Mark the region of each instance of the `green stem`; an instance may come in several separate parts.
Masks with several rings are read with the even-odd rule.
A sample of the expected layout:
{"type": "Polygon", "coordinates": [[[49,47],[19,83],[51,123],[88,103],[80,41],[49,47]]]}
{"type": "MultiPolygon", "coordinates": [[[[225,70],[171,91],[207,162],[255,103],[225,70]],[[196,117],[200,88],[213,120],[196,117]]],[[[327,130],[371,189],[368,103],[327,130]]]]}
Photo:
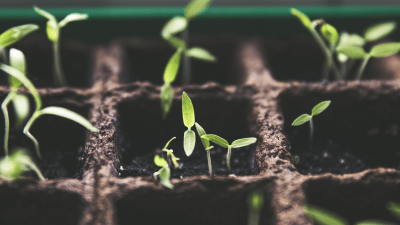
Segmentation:
{"type": "Polygon", "coordinates": [[[231,155],[231,146],[228,147],[227,158],[227,167],[230,172],[231,169],[230,161],[231,155]]]}
{"type": "Polygon", "coordinates": [[[211,159],[210,150],[207,150],[207,155],[208,161],[209,173],[211,177],[212,175],[212,168],[211,159]]]}
{"type": "Polygon", "coordinates": [[[369,56],[365,57],[357,73],[356,79],[359,80],[361,79],[363,72],[364,71],[367,64],[371,56],[367,55],[369,56]]]}
{"type": "Polygon", "coordinates": [[[66,86],[67,84],[67,82],[63,74],[63,70],[62,69],[60,52],[59,47],[59,42],[58,40],[53,42],[54,63],[54,83],[59,86],[66,86]]]}
{"type": "Polygon", "coordinates": [[[250,210],[249,214],[248,225],[259,225],[259,212],[255,210],[250,210]]]}
{"type": "Polygon", "coordinates": [[[9,116],[8,112],[7,107],[9,103],[16,94],[16,92],[12,90],[7,96],[3,102],[1,106],[4,115],[5,123],[5,128],[4,145],[5,155],[8,156],[9,152],[8,148],[9,136],[10,124],[9,120],[9,116]]]}
{"type": "Polygon", "coordinates": [[[347,67],[347,62],[345,62],[341,64],[341,68],[340,71],[342,79],[343,81],[345,79],[347,67]]]}
{"type": "MultiPolygon", "coordinates": [[[[185,54],[183,54],[183,72],[182,81],[182,85],[186,85],[190,83],[191,81],[191,68],[190,57],[185,54]]],[[[182,38],[188,49],[189,43],[189,38],[188,31],[189,27],[187,27],[182,33],[182,38]]]]}
{"type": "Polygon", "coordinates": [[[29,120],[25,126],[23,132],[27,137],[31,139],[34,144],[36,152],[39,158],[41,158],[41,156],[39,148],[39,144],[38,142],[35,138],[29,131],[30,127],[33,125],[34,121],[42,115],[40,111],[35,111],[35,112],[29,120]]]}
{"type": "MultiPolygon", "coordinates": [[[[329,80],[329,76],[331,68],[332,67],[331,60],[326,59],[324,64],[323,71],[323,80],[329,80]]],[[[333,54],[334,48],[335,46],[332,44],[331,43],[330,50],[330,57],[333,58],[333,54]]]]}
{"type": "Polygon", "coordinates": [[[312,143],[314,131],[313,125],[313,121],[311,117],[310,122],[310,133],[309,140],[310,150],[312,147],[312,143]]]}

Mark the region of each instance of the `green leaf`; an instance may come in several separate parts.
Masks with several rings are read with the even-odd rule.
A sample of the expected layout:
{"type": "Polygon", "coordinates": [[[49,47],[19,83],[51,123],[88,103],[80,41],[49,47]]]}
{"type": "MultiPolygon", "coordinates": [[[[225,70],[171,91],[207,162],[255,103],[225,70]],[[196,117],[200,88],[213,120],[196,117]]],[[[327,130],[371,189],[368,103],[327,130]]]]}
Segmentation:
{"type": "Polygon", "coordinates": [[[163,38],[167,39],[177,33],[181,32],[186,29],[188,22],[186,18],[180,17],[174,17],[166,23],[162,30],[161,34],[163,38]]]}
{"type": "Polygon", "coordinates": [[[174,94],[173,89],[169,83],[165,83],[161,88],[161,95],[160,93],[161,101],[161,106],[163,113],[163,118],[165,119],[169,112],[172,106],[174,94]]]}
{"type": "Polygon", "coordinates": [[[364,37],[366,41],[375,41],[380,39],[388,35],[393,32],[396,28],[396,22],[391,21],[391,22],[380,23],[372,26],[368,28],[367,29],[364,34],[364,37]]]}
{"type": "Polygon", "coordinates": [[[39,8],[40,7],[34,6],[33,7],[36,12],[49,20],[57,21],[55,17],[51,14],[44,10],[39,8]]]}
{"type": "Polygon", "coordinates": [[[238,148],[250,145],[256,142],[257,140],[256,138],[252,137],[248,138],[244,138],[233,141],[231,145],[232,148],[238,148]]]}
{"type": "Polygon", "coordinates": [[[185,52],[186,56],[193,57],[191,58],[196,58],[201,60],[215,62],[216,60],[215,56],[212,55],[212,54],[205,50],[201,48],[195,47],[193,47],[185,52]]]}
{"type": "Polygon", "coordinates": [[[155,165],[159,166],[160,167],[164,167],[168,166],[168,164],[166,160],[162,157],[158,155],[155,155],[154,160],[155,165]]]}
{"type": "Polygon", "coordinates": [[[94,132],[98,133],[100,131],[92,125],[87,119],[76,113],[67,109],[60,107],[53,106],[45,108],[39,111],[41,115],[46,114],[54,115],[66,118],[67,119],[69,119],[75,122],[80,124],[92,132],[94,132]]]}
{"type": "Polygon", "coordinates": [[[391,213],[393,215],[398,219],[400,220],[400,204],[392,202],[388,202],[386,206],[387,208],[391,213]]]}
{"type": "Polygon", "coordinates": [[[312,116],[307,114],[304,114],[300,116],[296,119],[294,121],[292,124],[292,126],[298,126],[303,124],[311,120],[312,118],[312,116]]]}
{"type": "Polygon", "coordinates": [[[328,107],[329,107],[329,106],[331,102],[329,99],[328,101],[324,101],[318,104],[312,109],[312,114],[310,115],[314,116],[317,115],[321,113],[328,107]]]}
{"type": "Polygon", "coordinates": [[[170,182],[170,168],[168,167],[164,167],[160,170],[159,174],[161,182],[162,185],[170,189],[173,189],[174,187],[170,182]]]}
{"type": "Polygon", "coordinates": [[[200,138],[204,147],[204,148],[208,149],[206,148],[210,147],[210,145],[209,140],[202,138],[201,137],[204,135],[206,135],[206,133],[204,129],[196,122],[195,124],[197,132],[200,138]]]}
{"type": "Polygon", "coordinates": [[[201,138],[204,138],[224,148],[228,148],[229,147],[229,143],[224,139],[216,135],[212,134],[209,134],[201,136],[201,138]]]}
{"type": "Polygon", "coordinates": [[[394,42],[396,43],[388,43],[380,44],[375,46],[371,49],[370,54],[373,57],[385,57],[390,56],[396,54],[400,51],[400,43],[398,42],[394,42]]]}
{"type": "Polygon", "coordinates": [[[387,221],[372,219],[374,220],[366,220],[360,221],[354,224],[355,225],[396,225],[396,223],[387,222],[387,221]]]}
{"type": "Polygon", "coordinates": [[[356,46],[352,46],[346,45],[348,46],[341,46],[335,49],[339,53],[341,53],[351,58],[358,59],[362,59],[366,57],[367,57],[368,54],[366,53],[362,47],[356,46]]]}
{"type": "Polygon", "coordinates": [[[25,171],[33,170],[41,180],[45,180],[45,179],[39,169],[26,152],[26,150],[22,150],[22,149],[16,151],[13,156],[17,162],[18,161],[21,165],[23,165],[25,171]]]}
{"type": "Polygon", "coordinates": [[[340,36],[339,42],[337,48],[340,48],[345,46],[349,46],[349,45],[362,47],[365,43],[364,39],[360,36],[357,34],[349,34],[346,32],[342,32],[340,36]]]}
{"type": "Polygon", "coordinates": [[[248,204],[250,209],[253,211],[257,211],[261,210],[264,204],[264,200],[263,193],[260,191],[253,191],[249,196],[247,200],[248,200],[248,204]]]}
{"type": "Polygon", "coordinates": [[[309,205],[305,205],[303,208],[304,212],[313,220],[319,224],[324,225],[347,225],[348,223],[347,221],[338,215],[331,212],[315,206],[309,205]]]}
{"type": "Polygon", "coordinates": [[[182,51],[186,51],[186,46],[185,42],[178,38],[172,36],[165,39],[172,47],[173,47],[177,49],[181,49],[182,51]]]}
{"type": "Polygon", "coordinates": [[[27,35],[34,31],[38,30],[39,28],[37,25],[33,24],[25,24],[27,25],[23,25],[11,28],[7,30],[0,35],[0,46],[4,48],[9,46],[20,40],[27,35]]]}
{"type": "Polygon", "coordinates": [[[203,11],[211,4],[212,0],[193,0],[186,6],[185,11],[185,17],[189,20],[193,19],[203,11]]]}
{"type": "Polygon", "coordinates": [[[291,14],[295,16],[302,22],[305,27],[311,29],[311,22],[309,18],[309,17],[300,11],[294,8],[291,8],[291,14]]]}
{"type": "Polygon", "coordinates": [[[49,20],[47,23],[46,29],[47,35],[50,41],[54,42],[58,41],[59,37],[59,28],[55,21],[49,20]]]}
{"type": "Polygon", "coordinates": [[[74,21],[78,21],[87,20],[88,18],[88,14],[81,14],[77,13],[73,13],[68,15],[58,24],[60,28],[65,26],[69,23],[74,21]]]}
{"type": "Polygon", "coordinates": [[[11,156],[0,159],[0,178],[6,179],[11,181],[19,178],[25,170],[25,165],[21,164],[13,155],[11,156]]]}
{"type": "Polygon", "coordinates": [[[190,129],[194,124],[195,122],[195,117],[193,105],[191,100],[185,92],[183,92],[182,97],[182,105],[183,121],[185,126],[190,129]]]}
{"type": "Polygon", "coordinates": [[[326,23],[321,26],[321,32],[324,37],[331,45],[335,45],[338,41],[339,39],[339,35],[337,31],[334,27],[329,24],[326,23]]]}
{"type": "Polygon", "coordinates": [[[16,93],[12,99],[11,98],[14,108],[14,109],[16,116],[16,127],[19,128],[23,126],[23,125],[27,120],[29,118],[30,110],[29,98],[25,95],[24,94],[16,93]]]}
{"type": "Polygon", "coordinates": [[[180,49],[178,49],[170,59],[165,69],[164,76],[164,82],[167,83],[172,83],[175,79],[179,68],[182,50],[180,49]]]}
{"type": "Polygon", "coordinates": [[[12,67],[8,66],[4,64],[0,64],[0,69],[19,80],[31,93],[33,95],[36,105],[36,110],[40,110],[42,105],[41,99],[37,90],[27,77],[18,70],[12,67]]]}
{"type": "MultiPolygon", "coordinates": [[[[10,50],[10,66],[16,69],[18,69],[21,73],[25,75],[26,73],[26,63],[24,53],[23,55],[22,51],[12,48],[10,50]]],[[[9,76],[9,83],[12,88],[17,89],[23,84],[17,79],[12,76],[9,76]]]]}
{"type": "Polygon", "coordinates": [[[166,144],[163,149],[167,149],[168,147],[168,146],[172,140],[176,139],[176,137],[174,137],[170,139],[166,144]]]}
{"type": "Polygon", "coordinates": [[[190,156],[193,152],[195,145],[196,140],[195,133],[195,132],[191,130],[186,130],[184,134],[184,149],[187,156],[190,156]]]}

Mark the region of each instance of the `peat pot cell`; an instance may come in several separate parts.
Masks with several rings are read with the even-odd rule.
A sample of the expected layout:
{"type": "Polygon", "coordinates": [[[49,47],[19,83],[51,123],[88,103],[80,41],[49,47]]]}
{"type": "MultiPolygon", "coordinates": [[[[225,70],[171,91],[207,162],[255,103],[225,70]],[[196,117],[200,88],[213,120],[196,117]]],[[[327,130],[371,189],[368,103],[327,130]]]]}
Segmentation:
{"type": "MultiPolygon", "coordinates": [[[[54,58],[52,44],[44,34],[31,34],[11,47],[21,50],[25,54],[27,65],[27,75],[36,87],[51,87],[55,86],[53,80],[54,58]]],[[[75,87],[89,87],[91,84],[91,79],[92,49],[86,44],[80,41],[70,40],[65,41],[61,39],[60,44],[60,51],[62,63],[62,68],[68,84],[68,86],[75,87]]],[[[1,82],[2,85],[8,85],[8,81],[2,75],[1,82]]]]}
{"type": "MultiPolygon", "coordinates": [[[[237,38],[225,37],[227,38],[192,38],[189,45],[204,48],[214,55],[218,60],[214,63],[191,58],[190,60],[192,79],[192,83],[197,84],[203,84],[210,81],[213,81],[223,85],[232,84],[237,84],[239,80],[239,75],[243,74],[239,66],[238,49],[240,42],[237,38]]],[[[160,39],[133,39],[124,43],[125,51],[124,68],[120,80],[121,83],[140,81],[148,81],[154,84],[162,84],[165,67],[175,51],[168,43],[160,39]]],[[[183,59],[174,84],[172,85],[181,85],[181,81],[183,74],[183,59]]]]}
{"type": "MultiPolygon", "coordinates": [[[[173,192],[165,189],[159,190],[155,190],[149,187],[145,187],[135,190],[116,202],[117,225],[123,225],[131,224],[146,225],[168,224],[183,225],[202,225],[206,224],[211,225],[240,225],[247,224],[249,213],[247,201],[247,197],[255,188],[245,184],[235,186],[238,182],[231,180],[210,180],[206,181],[200,181],[190,185],[179,184],[174,187],[178,190],[173,192]]],[[[260,224],[274,224],[275,218],[273,210],[271,207],[271,193],[264,191],[264,205],[260,212],[260,224]]],[[[271,180],[267,180],[267,188],[272,186],[271,180]]]]}
{"type": "Polygon", "coordinates": [[[0,207],[0,219],[2,224],[13,225],[29,224],[36,225],[52,225],[56,224],[61,225],[74,225],[78,224],[84,204],[82,198],[78,194],[57,190],[29,190],[21,191],[21,189],[13,188],[5,186],[0,186],[0,207]]]}
{"type": "Polygon", "coordinates": [[[338,174],[342,174],[359,172],[367,169],[380,167],[400,169],[400,137],[399,132],[400,116],[400,99],[396,96],[380,94],[372,99],[363,98],[361,93],[357,95],[357,87],[338,93],[323,93],[316,91],[301,90],[290,92],[290,90],[280,95],[280,106],[285,120],[284,127],[285,133],[290,142],[290,151],[293,156],[298,155],[300,160],[296,166],[299,172],[303,174],[318,174],[328,172],[338,174]],[[291,126],[292,122],[299,116],[305,113],[310,114],[313,107],[324,100],[332,100],[330,106],[320,114],[313,117],[314,133],[311,150],[310,148],[309,133],[310,127],[308,122],[299,126],[291,126]]]}
{"type": "MultiPolygon", "coordinates": [[[[86,129],[82,126],[70,120],[52,115],[43,115],[34,123],[30,130],[33,136],[38,140],[42,157],[41,160],[37,157],[34,146],[31,140],[22,133],[22,129],[16,129],[15,124],[15,119],[12,104],[8,106],[10,117],[10,127],[9,150],[21,147],[28,149],[31,155],[39,167],[44,177],[48,179],[61,178],[81,178],[83,174],[83,154],[85,146],[86,134],[86,129]]],[[[90,107],[89,105],[83,106],[78,106],[65,100],[57,103],[51,103],[53,96],[42,96],[43,108],[49,106],[58,106],[66,108],[75,112],[87,118],[90,107]]],[[[0,129],[0,145],[3,146],[4,129],[0,129]]],[[[0,126],[4,128],[4,120],[1,119],[0,126]]],[[[0,157],[4,157],[4,149],[0,153],[0,157]]],[[[4,117],[1,110],[0,117],[4,117]]],[[[35,110],[32,107],[31,111],[35,110]]],[[[36,176],[32,173],[35,178],[36,176]]]]}
{"type": "Polygon", "coordinates": [[[395,223],[399,220],[391,214],[386,207],[388,202],[400,202],[399,184],[385,179],[390,179],[391,175],[387,176],[383,175],[374,181],[366,178],[367,182],[363,177],[361,180],[354,181],[354,179],[337,179],[327,176],[307,181],[303,186],[306,196],[307,203],[314,205],[333,212],[346,219],[350,224],[354,224],[359,221],[363,220],[378,219],[395,223]]]}
{"type": "MultiPolygon", "coordinates": [[[[183,145],[183,134],[188,129],[184,126],[182,116],[181,100],[174,100],[172,109],[168,117],[163,121],[159,99],[141,99],[125,100],[119,103],[118,108],[119,149],[122,154],[122,163],[123,169],[117,164],[118,171],[123,177],[128,176],[151,176],[160,169],[154,164],[154,155],[159,152],[172,137],[177,137],[171,143],[168,148],[174,150],[174,154],[179,158],[181,167],[178,169],[172,169],[172,178],[176,178],[200,175],[208,175],[207,154],[200,140],[195,127],[191,127],[196,133],[196,146],[191,156],[187,157],[184,152],[183,145]]],[[[192,98],[195,111],[195,116],[196,120],[205,130],[209,134],[216,134],[224,138],[230,142],[237,139],[251,136],[249,133],[249,116],[250,102],[246,99],[233,99],[227,100],[219,98],[208,99],[197,97],[192,98]]],[[[226,167],[226,156],[227,150],[213,144],[210,145],[216,146],[211,151],[211,156],[213,173],[217,175],[226,175],[230,174],[243,175],[249,175],[253,174],[253,152],[255,148],[255,144],[245,147],[232,150],[232,155],[231,160],[232,170],[230,173],[226,167]]]]}

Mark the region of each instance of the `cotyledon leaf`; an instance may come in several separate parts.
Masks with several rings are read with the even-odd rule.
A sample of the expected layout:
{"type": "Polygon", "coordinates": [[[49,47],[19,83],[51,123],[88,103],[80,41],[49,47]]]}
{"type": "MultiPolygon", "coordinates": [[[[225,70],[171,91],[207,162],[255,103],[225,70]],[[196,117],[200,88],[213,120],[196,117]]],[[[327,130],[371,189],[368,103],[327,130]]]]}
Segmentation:
{"type": "Polygon", "coordinates": [[[206,135],[206,133],[204,129],[196,122],[195,124],[197,132],[201,140],[203,145],[206,149],[211,146],[210,145],[210,144],[208,139],[202,138],[201,137],[204,135],[206,135]]]}
{"type": "Polygon", "coordinates": [[[375,46],[371,49],[370,54],[373,57],[385,57],[393,55],[399,52],[400,50],[400,43],[398,42],[394,42],[396,43],[388,43],[380,44],[375,46]]]}
{"type": "Polygon", "coordinates": [[[203,11],[211,4],[212,0],[192,0],[187,6],[185,9],[185,17],[189,20],[194,18],[198,15],[203,11]]]}
{"type": "Polygon", "coordinates": [[[166,83],[162,86],[160,95],[161,99],[161,106],[163,113],[163,118],[165,119],[167,116],[172,106],[174,93],[173,90],[172,86],[168,83],[166,83]]]}
{"type": "Polygon", "coordinates": [[[67,25],[69,23],[74,21],[78,21],[87,20],[88,18],[88,14],[73,13],[68,15],[58,24],[60,26],[58,27],[63,27],[67,25]]]}
{"type": "Polygon", "coordinates": [[[229,147],[229,143],[224,139],[216,135],[212,134],[206,134],[208,135],[204,135],[200,137],[205,138],[210,141],[224,148],[228,148],[229,147]]]}
{"type": "Polygon", "coordinates": [[[309,120],[313,117],[312,116],[307,114],[304,114],[295,119],[293,123],[292,122],[292,126],[298,126],[303,124],[309,121],[311,121],[309,120]]]}
{"type": "Polygon", "coordinates": [[[160,170],[159,174],[161,182],[162,185],[170,189],[173,189],[174,187],[170,182],[170,168],[168,167],[164,167],[160,170]]]}
{"type": "Polygon", "coordinates": [[[187,26],[187,19],[182,17],[174,17],[166,23],[162,30],[162,33],[161,33],[164,38],[166,38],[170,37],[175,34],[183,31],[187,26]]]}
{"type": "Polygon", "coordinates": [[[39,28],[37,25],[33,24],[25,24],[27,25],[16,26],[18,27],[13,27],[7,30],[0,35],[0,46],[4,48],[9,46],[20,40],[27,35],[34,31],[38,30],[39,28]]]}
{"type": "Polygon", "coordinates": [[[348,222],[340,216],[328,211],[315,206],[309,205],[305,205],[303,209],[306,214],[312,219],[319,224],[324,225],[348,225],[348,222]]]}
{"type": "Polygon", "coordinates": [[[175,79],[179,68],[182,51],[181,49],[177,49],[177,50],[168,62],[164,72],[164,76],[163,76],[165,84],[166,83],[172,83],[175,79]]]}
{"type": "Polygon", "coordinates": [[[206,61],[214,62],[216,61],[216,57],[214,56],[206,50],[201,48],[196,47],[192,47],[194,48],[191,48],[185,52],[185,55],[190,57],[195,58],[206,61]]]}
{"type": "Polygon", "coordinates": [[[300,11],[294,8],[291,9],[291,14],[297,17],[302,23],[305,27],[311,29],[311,21],[307,15],[306,15],[300,11]]]}
{"type": "Polygon", "coordinates": [[[193,125],[194,126],[195,121],[195,117],[193,105],[191,100],[185,92],[183,92],[182,97],[182,105],[183,121],[185,126],[190,129],[193,125]]]}
{"type": "Polygon", "coordinates": [[[233,141],[231,145],[232,148],[238,148],[250,145],[256,142],[257,140],[256,138],[252,137],[248,138],[244,138],[233,141]]]}
{"type": "Polygon", "coordinates": [[[11,100],[13,104],[15,113],[16,115],[16,126],[17,128],[22,127],[22,126],[26,121],[27,120],[30,113],[30,108],[29,99],[26,95],[18,93],[17,92],[11,100]]]}
{"type": "Polygon", "coordinates": [[[156,165],[160,167],[164,167],[168,165],[167,161],[162,157],[158,155],[155,155],[154,160],[155,165],[156,165]]]}
{"type": "Polygon", "coordinates": [[[187,156],[190,156],[193,152],[195,145],[196,140],[195,133],[195,132],[191,130],[186,130],[184,134],[184,149],[187,156]]]}
{"type": "Polygon", "coordinates": [[[364,34],[364,37],[366,41],[375,41],[380,39],[388,35],[394,31],[396,27],[396,22],[391,21],[391,22],[380,23],[372,26],[367,29],[364,34]]]}
{"type": "Polygon", "coordinates": [[[328,108],[331,102],[329,99],[328,101],[324,101],[318,104],[312,109],[312,114],[310,115],[314,116],[317,115],[321,113],[327,108],[328,108]]]}
{"type": "MultiPolygon", "coordinates": [[[[20,50],[12,48],[11,47],[9,54],[10,62],[10,66],[16,69],[18,69],[21,73],[25,75],[26,73],[26,62],[24,54],[20,50]]],[[[18,89],[22,84],[20,81],[12,76],[9,76],[9,83],[11,87],[11,88],[18,89]]]]}

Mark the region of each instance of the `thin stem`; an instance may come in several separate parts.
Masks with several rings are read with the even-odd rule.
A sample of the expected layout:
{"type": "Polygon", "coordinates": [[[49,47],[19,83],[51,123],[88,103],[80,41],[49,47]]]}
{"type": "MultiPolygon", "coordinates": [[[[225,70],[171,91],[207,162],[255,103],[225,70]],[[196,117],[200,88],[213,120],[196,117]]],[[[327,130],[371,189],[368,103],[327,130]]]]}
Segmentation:
{"type": "MultiPolygon", "coordinates": [[[[329,76],[331,68],[332,67],[331,60],[326,59],[324,63],[323,70],[323,80],[329,80],[329,76]]],[[[334,44],[331,44],[330,49],[330,57],[333,58],[334,44]]]]}
{"type": "Polygon", "coordinates": [[[42,115],[40,111],[36,111],[29,120],[25,126],[23,132],[27,137],[31,139],[34,144],[36,152],[39,158],[41,158],[41,156],[39,148],[39,144],[37,140],[35,138],[29,131],[30,127],[33,125],[34,121],[42,115]]]}
{"type": "Polygon", "coordinates": [[[248,225],[259,225],[259,212],[255,210],[250,210],[249,213],[248,225]]]}
{"type": "Polygon", "coordinates": [[[4,116],[5,123],[5,127],[4,146],[5,154],[7,157],[9,152],[8,149],[9,135],[10,125],[9,116],[8,112],[7,107],[9,103],[16,94],[16,92],[15,91],[11,91],[7,96],[3,102],[1,106],[4,116]]]}
{"type": "Polygon", "coordinates": [[[167,154],[168,166],[171,167],[171,155],[169,151],[167,154]]]}
{"type": "MultiPolygon", "coordinates": [[[[191,68],[190,57],[185,54],[183,54],[183,72],[182,81],[182,85],[186,85],[190,83],[191,81],[191,68]]],[[[182,33],[182,38],[188,48],[189,45],[189,38],[188,31],[189,27],[187,25],[187,27],[182,33]]]]}
{"type": "Polygon", "coordinates": [[[364,71],[367,64],[371,56],[367,55],[369,56],[365,57],[357,73],[356,79],[359,80],[361,79],[363,72],[364,71]]]}
{"type": "Polygon", "coordinates": [[[4,64],[8,64],[9,59],[8,61],[8,59],[7,48],[1,47],[0,48],[0,49],[3,61],[4,64]]]}
{"type": "Polygon", "coordinates": [[[341,64],[341,68],[340,71],[342,79],[343,81],[345,79],[347,67],[347,62],[345,62],[341,64]]]}
{"type": "Polygon", "coordinates": [[[208,161],[209,173],[211,177],[212,175],[212,168],[211,159],[210,150],[207,150],[207,155],[208,161]]]}
{"type": "Polygon", "coordinates": [[[313,121],[311,117],[310,122],[310,133],[309,140],[310,150],[312,147],[312,143],[314,131],[313,125],[313,121]]]}
{"type": "Polygon", "coordinates": [[[54,83],[57,85],[62,86],[66,86],[67,84],[67,82],[63,74],[63,72],[61,62],[61,58],[59,48],[59,42],[58,40],[53,42],[54,63],[54,83]]]}
{"type": "Polygon", "coordinates": [[[227,155],[227,167],[230,172],[231,169],[230,161],[231,155],[231,148],[229,145],[227,155]]]}

